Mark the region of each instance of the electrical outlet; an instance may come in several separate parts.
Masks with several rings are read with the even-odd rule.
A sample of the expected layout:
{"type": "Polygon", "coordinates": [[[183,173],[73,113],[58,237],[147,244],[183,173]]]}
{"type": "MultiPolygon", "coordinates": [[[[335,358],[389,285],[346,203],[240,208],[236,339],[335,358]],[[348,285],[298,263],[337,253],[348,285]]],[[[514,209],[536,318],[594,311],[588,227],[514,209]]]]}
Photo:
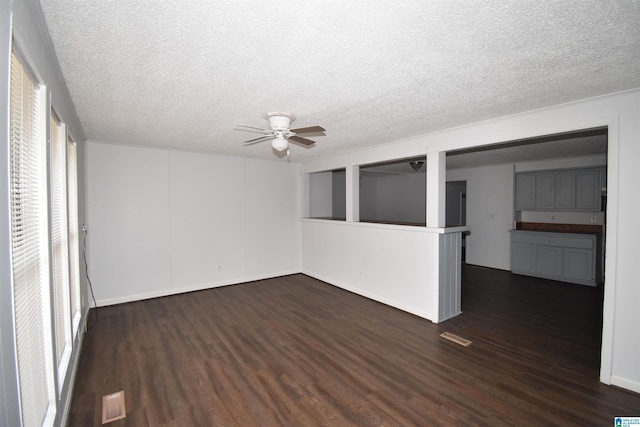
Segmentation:
{"type": "Polygon", "coordinates": [[[84,224],[82,226],[82,231],[85,233],[87,233],[87,226],[88,225],[84,224]]]}

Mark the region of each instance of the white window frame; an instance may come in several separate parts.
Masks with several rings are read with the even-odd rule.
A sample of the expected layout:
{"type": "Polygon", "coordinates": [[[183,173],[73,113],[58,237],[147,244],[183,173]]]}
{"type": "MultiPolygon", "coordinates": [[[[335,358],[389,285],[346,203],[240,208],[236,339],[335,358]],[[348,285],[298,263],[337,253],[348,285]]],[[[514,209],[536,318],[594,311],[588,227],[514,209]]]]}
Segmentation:
{"type": "Polygon", "coordinates": [[[11,57],[10,102],[10,149],[11,261],[11,285],[13,297],[15,340],[20,396],[20,411],[23,425],[52,425],[55,418],[56,406],[51,314],[51,294],[50,283],[48,211],[46,154],[47,128],[46,89],[28,70],[24,62],[13,49],[11,57]]]}
{"type": "MultiPolygon", "coordinates": [[[[65,378],[71,354],[72,340],[69,277],[69,264],[67,190],[66,149],[66,127],[60,120],[55,112],[51,108],[50,121],[49,154],[49,186],[51,249],[51,281],[53,285],[53,319],[58,379],[65,378]]],[[[63,381],[58,381],[58,392],[62,389],[63,381]]]]}
{"type": "Polygon", "coordinates": [[[81,317],[80,271],[80,256],[78,207],[77,158],[77,145],[69,134],[67,137],[67,195],[68,217],[68,235],[69,257],[69,282],[70,302],[72,325],[72,338],[76,337],[79,329],[81,317]]]}

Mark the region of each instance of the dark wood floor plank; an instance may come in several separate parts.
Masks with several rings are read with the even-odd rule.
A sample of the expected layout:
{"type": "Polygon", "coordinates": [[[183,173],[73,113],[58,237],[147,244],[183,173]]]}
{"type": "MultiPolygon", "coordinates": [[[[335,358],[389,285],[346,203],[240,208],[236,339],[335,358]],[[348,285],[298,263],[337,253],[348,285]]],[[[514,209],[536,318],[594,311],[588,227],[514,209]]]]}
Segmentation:
{"type": "Polygon", "coordinates": [[[640,415],[640,396],[598,382],[602,297],[602,289],[529,278],[500,271],[467,266],[463,268],[463,314],[442,324],[436,324],[301,275],[296,275],[102,308],[95,326],[86,337],[79,364],[70,417],[70,426],[101,426],[101,396],[124,389],[128,416],[110,426],[333,426],[459,425],[480,426],[521,425],[610,425],[614,415],[640,415]],[[470,347],[463,347],[439,337],[445,330],[474,341],[470,347]]]}

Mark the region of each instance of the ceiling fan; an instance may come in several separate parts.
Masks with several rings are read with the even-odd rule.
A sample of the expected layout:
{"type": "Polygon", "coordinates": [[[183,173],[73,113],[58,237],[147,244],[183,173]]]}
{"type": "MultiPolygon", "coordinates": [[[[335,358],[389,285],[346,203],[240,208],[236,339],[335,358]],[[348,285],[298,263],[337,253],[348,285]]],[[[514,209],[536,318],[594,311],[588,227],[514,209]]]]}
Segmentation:
{"type": "Polygon", "coordinates": [[[236,129],[250,132],[263,133],[263,136],[244,141],[245,145],[250,145],[268,140],[272,140],[272,148],[278,151],[283,151],[289,148],[289,141],[306,146],[311,146],[316,142],[298,135],[299,133],[322,132],[326,130],[320,126],[313,126],[291,129],[290,124],[297,118],[293,114],[281,112],[270,112],[265,115],[265,119],[269,120],[269,129],[240,124],[235,125],[247,129],[236,129]]]}

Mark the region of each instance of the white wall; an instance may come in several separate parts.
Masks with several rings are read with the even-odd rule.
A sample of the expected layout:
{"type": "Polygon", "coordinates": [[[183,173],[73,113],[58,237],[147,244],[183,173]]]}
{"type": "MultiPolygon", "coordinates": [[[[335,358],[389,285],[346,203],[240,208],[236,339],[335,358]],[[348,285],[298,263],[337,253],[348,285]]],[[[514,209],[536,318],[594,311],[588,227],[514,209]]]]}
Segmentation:
{"type": "Polygon", "coordinates": [[[281,275],[299,271],[299,226],[297,222],[298,166],[294,164],[261,161],[204,154],[114,145],[90,142],[87,151],[87,201],[88,257],[92,280],[99,306],[281,275]]]}
{"type": "Polygon", "coordinates": [[[472,229],[466,236],[466,262],[470,264],[505,270],[510,270],[510,241],[509,230],[513,228],[513,164],[507,164],[482,167],[451,170],[447,171],[447,181],[466,181],[467,223],[472,229]]]}
{"type": "Polygon", "coordinates": [[[247,278],[282,275],[300,271],[300,228],[298,206],[298,185],[299,169],[298,165],[245,159],[245,274],[247,278]]]}
{"type": "Polygon", "coordinates": [[[166,229],[170,229],[170,243],[165,247],[169,250],[171,273],[170,288],[176,290],[209,283],[230,280],[244,275],[244,180],[241,175],[245,166],[241,158],[229,158],[181,152],[167,152],[170,162],[169,178],[170,216],[166,229]]]}
{"type": "Polygon", "coordinates": [[[169,190],[169,151],[164,151],[89,143],[87,147],[87,257],[95,294],[99,304],[125,301],[124,297],[152,294],[159,289],[169,289],[171,282],[170,255],[170,238],[171,210],[169,190]]]}
{"type": "Polygon", "coordinates": [[[437,256],[439,234],[429,232],[423,227],[400,226],[315,220],[302,220],[302,271],[309,275],[353,292],[434,321],[437,317],[438,260],[437,256]]]}
{"type": "MultiPolygon", "coordinates": [[[[637,184],[640,180],[640,168],[636,165],[640,155],[640,90],[633,90],[496,119],[379,146],[369,149],[303,164],[303,172],[307,173],[366,164],[467,148],[539,136],[605,126],[609,128],[608,174],[607,248],[601,372],[601,381],[640,392],[640,342],[637,338],[638,321],[637,308],[640,304],[640,286],[637,286],[636,248],[640,235],[637,225],[637,214],[640,210],[640,199],[637,195],[637,184]]],[[[328,281],[343,282],[344,287],[362,287],[362,293],[373,292],[368,283],[359,284],[355,279],[344,274],[341,267],[334,268],[323,262],[324,252],[305,250],[307,235],[303,233],[303,245],[302,266],[312,274],[322,265],[321,275],[328,281]]],[[[352,236],[346,232],[333,234],[325,245],[335,248],[347,246],[352,236]]],[[[398,245],[395,255],[400,258],[404,255],[411,257],[413,248],[398,245]]],[[[375,232],[367,230],[358,238],[371,242],[375,232]]],[[[347,222],[345,228],[360,226],[347,222]]],[[[354,201],[347,200],[347,209],[354,201]]],[[[497,183],[505,189],[507,184],[497,183]]],[[[473,213],[469,211],[469,222],[473,213]]],[[[471,232],[477,232],[472,225],[471,232]]],[[[499,203],[507,204],[500,198],[499,203]]]]}

